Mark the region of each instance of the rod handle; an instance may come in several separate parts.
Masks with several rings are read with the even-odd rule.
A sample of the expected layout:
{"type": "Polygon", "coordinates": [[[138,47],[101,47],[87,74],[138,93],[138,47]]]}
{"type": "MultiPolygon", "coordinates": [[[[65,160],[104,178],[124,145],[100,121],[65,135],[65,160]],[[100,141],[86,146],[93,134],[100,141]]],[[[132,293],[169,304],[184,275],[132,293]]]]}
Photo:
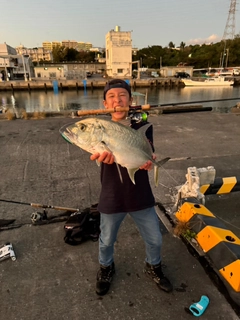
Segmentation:
{"type": "Polygon", "coordinates": [[[151,109],[150,108],[150,104],[146,104],[146,105],[137,106],[136,108],[133,106],[131,109],[131,105],[130,107],[117,107],[109,109],[105,109],[91,110],[78,110],[76,113],[77,116],[89,115],[104,114],[112,113],[117,112],[127,112],[132,109],[133,110],[136,109],[147,110],[151,109]]]}

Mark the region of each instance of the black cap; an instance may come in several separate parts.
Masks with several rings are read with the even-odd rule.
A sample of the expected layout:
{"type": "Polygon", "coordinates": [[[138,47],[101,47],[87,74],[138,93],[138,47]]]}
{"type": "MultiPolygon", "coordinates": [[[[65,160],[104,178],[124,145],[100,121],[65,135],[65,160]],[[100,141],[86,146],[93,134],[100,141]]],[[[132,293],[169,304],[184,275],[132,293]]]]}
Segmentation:
{"type": "Polygon", "coordinates": [[[104,92],[103,97],[105,101],[107,91],[108,91],[113,88],[123,88],[127,90],[129,94],[130,98],[131,96],[131,88],[129,84],[125,81],[120,79],[114,79],[110,81],[106,84],[106,85],[104,89],[104,92]]]}

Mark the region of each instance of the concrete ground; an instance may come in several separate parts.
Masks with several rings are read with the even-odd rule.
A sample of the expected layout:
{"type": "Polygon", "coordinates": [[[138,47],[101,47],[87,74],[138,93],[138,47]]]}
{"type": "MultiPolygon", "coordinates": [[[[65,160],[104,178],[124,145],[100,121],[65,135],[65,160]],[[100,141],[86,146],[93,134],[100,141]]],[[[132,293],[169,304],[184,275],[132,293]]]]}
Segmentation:
{"type": "MultiPolygon", "coordinates": [[[[31,213],[42,210],[31,207],[29,203],[35,203],[83,209],[97,202],[100,188],[99,177],[99,168],[89,160],[89,154],[63,140],[58,131],[65,124],[77,121],[70,118],[49,118],[42,120],[0,120],[0,199],[27,203],[25,205],[0,202],[0,219],[16,219],[14,225],[20,227],[0,232],[0,244],[12,242],[17,258],[16,262],[9,259],[0,262],[1,298],[1,315],[3,319],[14,320],[61,320],[89,320],[93,319],[106,320],[127,320],[192,319],[193,315],[186,311],[191,304],[200,300],[202,295],[207,295],[211,301],[201,319],[222,319],[235,320],[240,318],[233,308],[211,280],[197,258],[190,253],[183,241],[173,235],[171,228],[168,233],[161,223],[163,235],[162,255],[165,273],[172,281],[174,288],[173,292],[169,294],[160,291],[155,284],[142,273],[145,258],[144,245],[138,231],[130,218],[125,220],[120,230],[115,252],[116,274],[109,293],[102,298],[95,294],[96,273],[98,268],[98,243],[90,241],[74,247],[64,243],[64,221],[45,225],[31,225],[31,213]]],[[[240,168],[240,151],[239,147],[240,125],[240,117],[236,114],[224,114],[207,112],[172,114],[148,117],[154,125],[155,148],[158,159],[168,156],[172,158],[160,171],[160,184],[158,188],[153,187],[156,200],[169,210],[173,205],[176,192],[176,187],[186,182],[185,175],[189,166],[203,167],[214,166],[218,177],[238,176],[240,168]]],[[[235,234],[240,238],[239,197],[238,192],[222,196],[207,196],[206,206],[218,217],[224,220],[235,234]]],[[[62,212],[50,209],[47,215],[52,218],[62,212]]],[[[152,182],[152,171],[150,177],[152,182]]]]}

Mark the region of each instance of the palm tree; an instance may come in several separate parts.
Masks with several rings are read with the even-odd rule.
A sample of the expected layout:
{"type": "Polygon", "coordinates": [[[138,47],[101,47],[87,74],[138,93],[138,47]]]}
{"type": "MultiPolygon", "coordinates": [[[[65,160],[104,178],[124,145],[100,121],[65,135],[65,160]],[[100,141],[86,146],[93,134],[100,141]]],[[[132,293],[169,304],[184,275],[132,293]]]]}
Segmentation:
{"type": "Polygon", "coordinates": [[[183,41],[180,43],[180,49],[183,51],[186,45],[183,41]]]}

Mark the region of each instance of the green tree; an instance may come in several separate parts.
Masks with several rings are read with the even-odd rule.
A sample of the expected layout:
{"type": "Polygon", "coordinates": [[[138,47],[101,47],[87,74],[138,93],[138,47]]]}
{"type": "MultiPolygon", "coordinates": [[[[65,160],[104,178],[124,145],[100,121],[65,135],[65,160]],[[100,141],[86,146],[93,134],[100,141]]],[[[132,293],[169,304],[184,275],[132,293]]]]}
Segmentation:
{"type": "Polygon", "coordinates": [[[54,47],[52,51],[53,58],[53,62],[57,63],[62,62],[64,61],[66,49],[64,46],[59,46],[59,45],[55,47],[54,47]]]}
{"type": "Polygon", "coordinates": [[[64,60],[69,62],[72,61],[77,61],[78,59],[78,51],[72,48],[65,48],[65,53],[64,60]]]}
{"type": "Polygon", "coordinates": [[[180,49],[183,50],[184,50],[184,49],[186,45],[183,41],[180,43],[180,49]]]}
{"type": "MultiPolygon", "coordinates": [[[[143,67],[154,68],[158,68],[160,63],[160,56],[164,66],[175,66],[182,62],[192,66],[195,68],[210,68],[208,67],[216,68],[220,67],[221,57],[224,52],[224,42],[212,43],[208,45],[205,44],[201,45],[192,45],[186,46],[186,44],[182,41],[180,45],[181,50],[177,50],[169,44],[167,47],[156,46],[150,46],[143,48],[139,50],[136,56],[133,56],[133,60],[140,60],[143,67]]],[[[240,65],[240,36],[238,33],[233,40],[227,40],[226,43],[225,59],[227,59],[227,65],[232,67],[240,65]]]]}

